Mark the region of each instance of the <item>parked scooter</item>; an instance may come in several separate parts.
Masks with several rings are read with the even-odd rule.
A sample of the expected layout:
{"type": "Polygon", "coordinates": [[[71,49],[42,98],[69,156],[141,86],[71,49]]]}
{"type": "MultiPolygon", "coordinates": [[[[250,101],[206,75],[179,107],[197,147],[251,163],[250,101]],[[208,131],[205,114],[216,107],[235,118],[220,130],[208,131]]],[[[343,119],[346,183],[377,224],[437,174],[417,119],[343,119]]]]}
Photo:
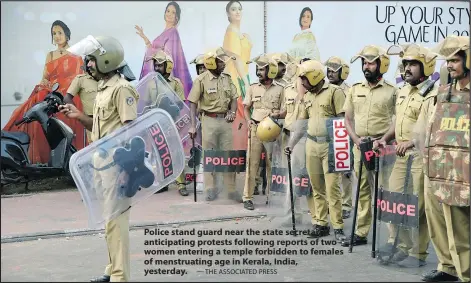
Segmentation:
{"type": "Polygon", "coordinates": [[[52,115],[59,112],[58,105],[64,104],[62,94],[56,91],[60,85],[56,82],[53,86],[51,91],[42,102],[37,103],[26,112],[21,120],[14,124],[18,126],[24,123],[39,122],[41,125],[51,150],[48,164],[31,164],[28,154],[30,138],[25,132],[13,132],[1,131],[1,186],[9,184],[26,183],[25,189],[28,189],[28,182],[35,180],[48,178],[56,176],[70,176],[69,167],[69,160],[73,153],[77,151],[71,143],[75,135],[70,127],[60,120],[52,115]]]}

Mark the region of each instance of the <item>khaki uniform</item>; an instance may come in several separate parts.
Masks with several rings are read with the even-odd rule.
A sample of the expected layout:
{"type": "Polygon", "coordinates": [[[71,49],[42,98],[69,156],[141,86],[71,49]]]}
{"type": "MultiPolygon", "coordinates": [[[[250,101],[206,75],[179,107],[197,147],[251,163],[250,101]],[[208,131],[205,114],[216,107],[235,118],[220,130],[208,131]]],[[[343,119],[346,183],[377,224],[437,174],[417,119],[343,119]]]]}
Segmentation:
{"type": "MultiPolygon", "coordinates": [[[[275,80],[268,88],[260,83],[253,83],[248,89],[243,104],[246,105],[252,105],[253,112],[251,117],[257,124],[269,115],[274,110],[280,110],[282,104],[284,93],[283,87],[279,85],[275,80]]],[[[246,178],[248,178],[248,187],[244,188],[243,202],[244,201],[252,200],[255,186],[255,177],[258,171],[260,162],[260,156],[264,146],[264,144],[256,137],[257,125],[251,128],[251,132],[249,140],[250,144],[250,153],[248,163],[248,167],[246,171],[246,178]]],[[[271,156],[272,150],[270,146],[265,146],[266,156],[265,158],[267,182],[267,194],[270,194],[271,180],[271,156]]]]}
{"type": "MultiPolygon", "coordinates": [[[[188,101],[199,105],[202,112],[202,146],[203,150],[207,149],[224,150],[233,150],[233,144],[232,125],[226,121],[225,116],[228,111],[232,100],[238,98],[237,89],[233,83],[230,75],[226,73],[222,73],[219,77],[214,76],[210,71],[205,71],[194,80],[192,88],[188,96],[188,101]],[[217,113],[220,114],[216,117],[210,117],[217,113]]],[[[223,173],[224,187],[227,188],[229,193],[235,192],[235,184],[236,172],[229,172],[223,173]]],[[[215,189],[214,173],[204,172],[204,187],[206,191],[215,189]]]]}
{"type": "MultiPolygon", "coordinates": [[[[296,82],[287,86],[284,91],[284,99],[282,109],[286,109],[286,113],[283,132],[282,133],[283,137],[282,144],[282,150],[287,146],[292,133],[295,129],[295,123],[299,113],[304,111],[304,101],[302,97],[300,100],[296,87],[296,82]]],[[[305,150],[306,138],[303,137],[294,147],[292,154],[293,159],[292,168],[306,168],[306,154],[305,150]],[[295,158],[299,156],[300,158],[295,158]]],[[[306,197],[307,203],[310,211],[314,211],[314,201],[312,194],[306,197]]],[[[298,214],[299,206],[299,198],[295,196],[295,210],[298,214]]],[[[311,213],[311,220],[312,224],[315,224],[315,218],[313,213],[311,213]]],[[[287,201],[290,207],[290,194],[287,194],[287,201]]],[[[287,161],[286,155],[283,153],[283,162],[287,161]]]]}
{"type": "MultiPolygon", "coordinates": [[[[120,178],[118,169],[116,166],[106,170],[95,172],[95,176],[96,188],[102,188],[104,197],[104,216],[111,216],[112,212],[121,211],[125,211],[112,220],[107,222],[105,226],[105,238],[107,242],[109,257],[109,263],[105,270],[105,275],[111,276],[111,281],[129,281],[130,273],[129,232],[130,200],[129,198],[122,199],[117,197],[117,190],[120,178]]],[[[93,112],[92,142],[99,139],[124,126],[124,122],[137,119],[137,102],[140,96],[127,80],[121,78],[119,74],[116,74],[105,83],[102,79],[98,84],[96,99],[93,112]]],[[[100,167],[111,162],[113,154],[109,152],[107,157],[103,158],[96,156],[95,161],[95,167],[100,167]]]]}
{"type": "MultiPolygon", "coordinates": [[[[425,191],[424,196],[425,208],[425,212],[428,225],[428,231],[439,261],[437,269],[438,270],[460,278],[462,282],[470,282],[470,207],[465,207],[451,206],[439,203],[430,186],[427,176],[425,176],[425,191]]],[[[425,136],[425,125],[433,121],[436,106],[434,104],[435,97],[430,96],[426,99],[422,108],[418,119],[416,132],[421,136],[425,136]]],[[[463,89],[457,83],[457,90],[470,91],[470,83],[463,89]]]]}
{"type": "Polygon", "coordinates": [[[342,107],[345,101],[345,94],[341,88],[332,84],[325,82],[318,94],[313,94],[309,92],[304,95],[304,109],[299,115],[298,119],[308,119],[308,127],[307,131],[308,137],[306,141],[306,165],[312,187],[315,210],[310,212],[314,217],[316,224],[320,226],[328,226],[327,214],[330,213],[330,218],[334,229],[343,229],[344,224],[342,217],[342,205],[340,189],[341,173],[328,173],[328,162],[329,142],[327,142],[328,135],[326,125],[326,119],[336,117],[343,112],[342,107]]]}
{"type": "MultiPolygon", "coordinates": [[[[80,98],[83,106],[83,113],[89,116],[93,116],[93,109],[97,92],[98,83],[93,77],[88,74],[80,74],[75,77],[72,81],[67,91],[70,94],[75,97],[77,94],[80,98]]],[[[86,130],[87,137],[89,144],[91,141],[91,132],[86,130]]]]}
{"type": "MultiPolygon", "coordinates": [[[[397,156],[389,181],[389,190],[395,192],[413,194],[419,197],[418,207],[419,229],[406,230],[400,229],[398,236],[400,242],[398,246],[405,254],[422,260],[426,260],[429,241],[427,222],[425,215],[424,194],[424,179],[423,162],[416,148],[407,149],[405,156],[401,157],[397,156]],[[404,191],[404,185],[407,173],[410,175],[413,186],[413,192],[408,191],[404,191]],[[407,166],[407,160],[411,154],[414,158],[412,163],[411,172],[406,172],[407,166]]],[[[413,130],[415,126],[424,102],[429,97],[436,96],[439,87],[435,86],[424,99],[418,92],[426,82],[426,81],[412,87],[409,83],[397,91],[396,106],[395,110],[396,114],[395,137],[397,143],[409,142],[413,140],[413,130]]],[[[390,225],[390,235],[388,242],[393,244],[396,233],[396,225],[390,225]]]]}
{"type": "MultiPolygon", "coordinates": [[[[396,87],[388,81],[381,79],[376,86],[370,87],[366,80],[355,84],[349,89],[344,107],[345,112],[352,112],[353,114],[355,133],[362,138],[366,137],[379,138],[383,136],[389,129],[392,119],[395,114],[396,87]]],[[[360,150],[354,145],[354,168],[357,179],[360,183],[360,188],[357,227],[355,234],[361,237],[365,237],[368,235],[372,221],[372,190],[374,171],[368,172],[364,164],[360,164],[361,159],[360,150]],[[363,166],[362,172],[362,176],[359,176],[359,171],[360,165],[363,166]]]]}
{"type": "MultiPolygon", "coordinates": [[[[342,194],[341,192],[342,200],[342,209],[347,211],[351,211],[352,207],[352,183],[353,177],[351,173],[347,174],[342,174],[342,194]]],[[[347,94],[350,87],[351,86],[347,85],[344,81],[339,87],[343,90],[345,94],[347,94]]]]}

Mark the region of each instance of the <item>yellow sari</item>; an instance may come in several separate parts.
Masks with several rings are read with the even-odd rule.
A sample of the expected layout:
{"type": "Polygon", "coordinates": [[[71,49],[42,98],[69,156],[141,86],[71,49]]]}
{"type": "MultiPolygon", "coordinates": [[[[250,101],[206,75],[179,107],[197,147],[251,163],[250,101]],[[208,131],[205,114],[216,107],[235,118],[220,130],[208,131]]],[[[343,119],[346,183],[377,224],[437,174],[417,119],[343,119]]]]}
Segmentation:
{"type": "MultiPolygon", "coordinates": [[[[230,74],[233,82],[235,84],[239,96],[237,102],[238,103],[236,117],[233,123],[233,134],[234,138],[233,143],[234,149],[241,150],[247,150],[247,137],[248,130],[244,116],[244,113],[242,101],[245,96],[246,90],[249,86],[244,84],[243,80],[239,75],[236,68],[234,60],[229,60],[224,71],[230,74]]],[[[249,83],[250,81],[248,73],[249,69],[249,65],[245,63],[250,60],[252,44],[244,34],[241,39],[238,33],[228,28],[225,35],[223,46],[224,49],[237,55],[242,64],[244,73],[249,83]]]]}

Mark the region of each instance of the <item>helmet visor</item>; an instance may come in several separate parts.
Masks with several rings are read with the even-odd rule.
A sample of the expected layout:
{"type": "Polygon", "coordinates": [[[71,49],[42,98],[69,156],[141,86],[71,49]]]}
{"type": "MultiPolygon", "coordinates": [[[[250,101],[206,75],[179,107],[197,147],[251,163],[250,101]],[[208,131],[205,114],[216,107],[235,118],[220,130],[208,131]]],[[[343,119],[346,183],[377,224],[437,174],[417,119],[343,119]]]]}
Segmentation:
{"type": "Polygon", "coordinates": [[[89,35],[87,37],[81,40],[67,49],[70,53],[80,56],[86,56],[91,54],[98,50],[100,50],[100,51],[99,55],[103,55],[106,51],[101,45],[93,36],[89,35]]]}
{"type": "Polygon", "coordinates": [[[330,61],[325,64],[327,68],[328,69],[334,72],[337,72],[342,66],[341,64],[334,62],[333,62],[330,61]]]}
{"type": "Polygon", "coordinates": [[[461,50],[469,49],[469,43],[465,44],[457,37],[447,37],[439,44],[432,49],[432,53],[433,52],[440,56],[440,59],[449,59],[461,50]]]}

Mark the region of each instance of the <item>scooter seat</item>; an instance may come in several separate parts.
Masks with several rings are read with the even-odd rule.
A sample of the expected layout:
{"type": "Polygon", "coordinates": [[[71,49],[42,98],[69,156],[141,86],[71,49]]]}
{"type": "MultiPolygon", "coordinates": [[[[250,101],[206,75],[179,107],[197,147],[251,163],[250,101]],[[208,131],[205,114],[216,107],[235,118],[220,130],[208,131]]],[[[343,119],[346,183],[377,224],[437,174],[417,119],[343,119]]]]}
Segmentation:
{"type": "Polygon", "coordinates": [[[12,139],[17,141],[21,144],[26,145],[30,143],[30,139],[29,135],[23,132],[15,132],[1,131],[1,138],[7,138],[12,139]]]}

